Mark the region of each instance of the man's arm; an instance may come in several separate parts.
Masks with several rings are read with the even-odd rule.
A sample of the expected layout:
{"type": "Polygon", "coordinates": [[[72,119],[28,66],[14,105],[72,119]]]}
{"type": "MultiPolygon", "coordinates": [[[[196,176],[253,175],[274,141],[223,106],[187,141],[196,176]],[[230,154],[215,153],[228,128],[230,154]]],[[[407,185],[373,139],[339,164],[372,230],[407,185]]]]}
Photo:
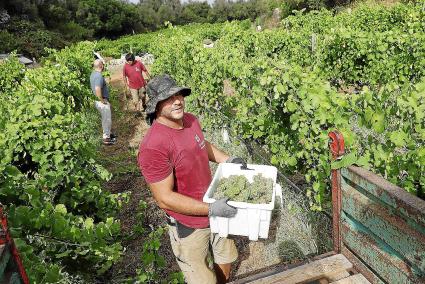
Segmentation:
{"type": "Polygon", "coordinates": [[[125,70],[125,65],[123,68],[123,72],[122,77],[124,85],[127,90],[128,87],[128,81],[125,70]]]}
{"type": "Polygon", "coordinates": [[[229,157],[229,156],[215,146],[209,142],[205,140],[208,153],[208,157],[210,161],[218,163],[224,163],[229,157]]]}
{"type": "Polygon", "coordinates": [[[104,104],[106,104],[102,95],[102,90],[100,86],[96,85],[95,88],[95,93],[99,100],[100,101],[104,104]]]}
{"type": "Polygon", "coordinates": [[[192,198],[173,191],[174,183],[174,177],[172,173],[163,180],[155,183],[148,184],[159,207],[163,209],[167,209],[179,213],[187,215],[207,216],[209,208],[208,204],[200,201],[198,201],[192,198]]]}
{"type": "Polygon", "coordinates": [[[146,79],[149,80],[151,79],[151,77],[148,71],[147,70],[146,68],[144,72],[146,73],[147,77],[146,79]]]}
{"type": "Polygon", "coordinates": [[[149,80],[151,79],[151,77],[147,69],[142,62],[140,62],[142,66],[141,71],[142,77],[143,75],[143,73],[144,71],[147,77],[146,79],[149,80]]]}

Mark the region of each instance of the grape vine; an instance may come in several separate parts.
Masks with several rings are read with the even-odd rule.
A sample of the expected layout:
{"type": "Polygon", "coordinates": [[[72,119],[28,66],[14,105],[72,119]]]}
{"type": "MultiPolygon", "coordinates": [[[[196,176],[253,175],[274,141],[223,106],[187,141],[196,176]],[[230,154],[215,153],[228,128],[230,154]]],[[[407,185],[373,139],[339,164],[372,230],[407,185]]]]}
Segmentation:
{"type": "Polygon", "coordinates": [[[359,4],[357,8],[347,9],[336,14],[326,10],[304,13],[300,11],[282,21],[280,28],[258,32],[253,28],[238,22],[202,26],[174,27],[152,34],[128,37],[112,42],[102,42],[98,45],[107,53],[117,53],[130,46],[135,50],[148,51],[156,56],[152,73],[169,73],[181,83],[191,87],[193,95],[188,98],[188,107],[202,117],[204,126],[228,125],[236,135],[248,139],[253,139],[266,146],[272,154],[271,163],[279,166],[289,173],[300,172],[311,186],[307,191],[313,209],[320,209],[328,204],[329,197],[331,161],[329,156],[327,132],[338,128],[345,137],[348,153],[343,160],[332,165],[338,167],[354,164],[368,168],[416,195],[424,197],[425,180],[422,174],[425,170],[424,152],[425,130],[424,120],[425,106],[424,86],[425,54],[425,12],[423,0],[412,3],[400,3],[390,6],[375,4],[359,4]],[[214,48],[204,48],[202,43],[206,38],[214,40],[214,48]],[[225,94],[223,82],[227,82],[233,91],[225,94]]]}

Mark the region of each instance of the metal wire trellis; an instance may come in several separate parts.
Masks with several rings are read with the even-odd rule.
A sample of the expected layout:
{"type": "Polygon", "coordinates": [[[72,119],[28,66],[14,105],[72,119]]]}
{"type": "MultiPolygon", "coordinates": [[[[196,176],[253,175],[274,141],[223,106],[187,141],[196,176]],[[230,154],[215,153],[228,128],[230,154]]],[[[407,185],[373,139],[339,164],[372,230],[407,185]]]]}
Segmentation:
{"type": "MultiPolygon", "coordinates": [[[[303,192],[303,190],[301,189],[294,183],[285,175],[278,169],[277,174],[278,172],[278,176],[282,178],[289,185],[299,193],[303,192]]],[[[214,114],[218,114],[223,118],[226,120],[228,126],[231,126],[233,122],[240,123],[236,120],[232,120],[224,114],[219,110],[215,108],[212,108],[215,110],[214,114]]],[[[253,154],[261,161],[265,164],[269,164],[271,163],[262,156],[255,151],[251,153],[253,154]]],[[[247,140],[236,133],[234,135],[239,142],[243,143],[247,140]]],[[[260,142],[256,139],[250,139],[258,145],[256,146],[263,146],[261,142],[260,142]]]]}

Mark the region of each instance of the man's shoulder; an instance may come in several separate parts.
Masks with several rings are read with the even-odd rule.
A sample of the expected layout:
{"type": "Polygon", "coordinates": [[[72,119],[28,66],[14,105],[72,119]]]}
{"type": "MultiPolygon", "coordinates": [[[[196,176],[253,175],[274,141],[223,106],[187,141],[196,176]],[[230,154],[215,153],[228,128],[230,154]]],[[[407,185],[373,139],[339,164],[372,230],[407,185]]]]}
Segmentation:
{"type": "Polygon", "coordinates": [[[194,114],[190,113],[185,113],[184,116],[184,120],[186,125],[196,125],[200,127],[200,123],[198,119],[194,114]]]}
{"type": "Polygon", "coordinates": [[[194,114],[187,112],[185,112],[184,115],[185,119],[192,120],[192,121],[194,120],[198,120],[196,116],[194,114]]]}
{"type": "Polygon", "coordinates": [[[202,133],[202,128],[201,123],[197,117],[194,114],[190,113],[185,113],[184,120],[184,122],[187,128],[191,128],[195,130],[196,131],[201,131],[202,133]]]}
{"type": "Polygon", "coordinates": [[[171,141],[171,140],[168,134],[160,129],[160,128],[156,127],[156,124],[153,124],[149,129],[146,134],[141,143],[141,148],[144,149],[167,149],[171,141]]]}
{"type": "Polygon", "coordinates": [[[94,71],[91,73],[91,78],[97,79],[99,78],[103,78],[102,74],[100,72],[94,71]]]}

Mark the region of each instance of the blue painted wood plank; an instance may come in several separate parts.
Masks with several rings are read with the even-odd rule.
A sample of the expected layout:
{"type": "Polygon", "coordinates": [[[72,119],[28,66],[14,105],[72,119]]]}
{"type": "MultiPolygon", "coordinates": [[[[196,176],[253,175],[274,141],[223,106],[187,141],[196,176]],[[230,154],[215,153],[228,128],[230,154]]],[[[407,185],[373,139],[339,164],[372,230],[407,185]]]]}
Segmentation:
{"type": "Polygon", "coordinates": [[[342,239],[345,246],[346,246],[374,272],[387,283],[410,284],[424,283],[425,279],[415,276],[412,272],[410,266],[406,264],[401,255],[377,237],[368,229],[348,216],[345,212],[341,212],[341,223],[342,239]]]}
{"type": "Polygon", "coordinates": [[[9,283],[10,284],[22,284],[22,282],[20,276],[17,272],[14,272],[11,276],[9,283]]]}
{"type": "Polygon", "coordinates": [[[387,207],[380,204],[379,200],[373,200],[364,195],[343,181],[342,182],[342,205],[343,211],[347,213],[358,222],[369,229],[374,235],[378,237],[384,242],[390,246],[411,264],[411,268],[414,273],[419,276],[425,275],[425,235],[411,226],[387,207]]]}
{"type": "Polygon", "coordinates": [[[11,256],[10,252],[7,247],[8,246],[4,246],[2,252],[2,254],[0,254],[0,280],[3,280],[6,270],[6,268],[10,260],[11,256]]]}
{"type": "MultiPolygon", "coordinates": [[[[341,175],[344,180],[355,188],[366,192],[376,197],[389,206],[395,209],[397,214],[406,219],[407,222],[413,227],[418,224],[417,230],[424,230],[425,224],[425,201],[411,194],[382,178],[362,168],[351,166],[350,168],[341,168],[341,175]]],[[[425,233],[425,230],[420,232],[425,233]]]]}

